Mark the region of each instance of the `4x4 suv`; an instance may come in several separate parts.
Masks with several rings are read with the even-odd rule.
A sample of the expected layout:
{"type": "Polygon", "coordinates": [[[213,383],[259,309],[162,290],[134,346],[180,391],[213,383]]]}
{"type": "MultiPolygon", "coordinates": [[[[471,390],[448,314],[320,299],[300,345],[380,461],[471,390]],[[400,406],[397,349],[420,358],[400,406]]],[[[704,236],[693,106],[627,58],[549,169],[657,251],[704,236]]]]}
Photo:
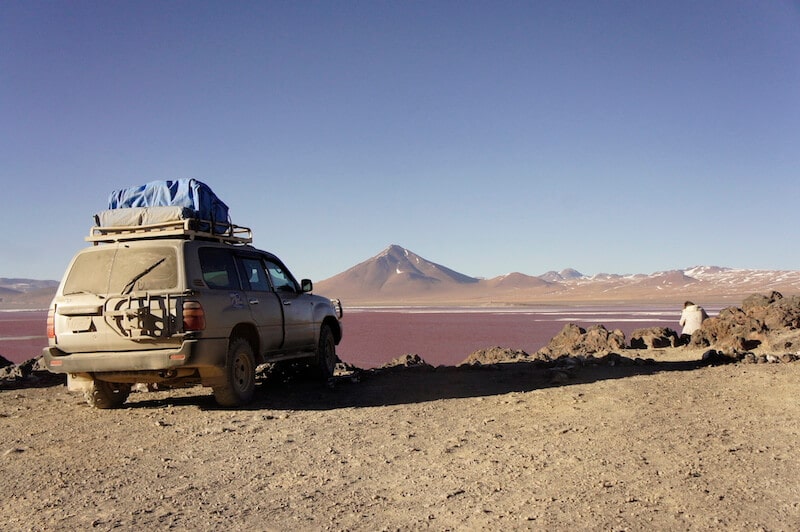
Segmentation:
{"type": "Polygon", "coordinates": [[[72,259],[50,307],[47,324],[49,344],[42,354],[49,371],[67,374],[69,391],[83,391],[90,406],[111,409],[123,405],[134,383],[156,383],[171,387],[201,384],[212,387],[216,401],[225,407],[246,404],[253,396],[258,364],[299,359],[311,360],[322,378],[331,376],[338,359],[335,350],[342,337],[341,302],[311,294],[312,282],[306,279],[299,284],[277,256],[250,246],[251,237],[221,236],[189,230],[187,225],[176,230],[139,230],[110,233],[94,228],[88,239],[96,244],[82,250],[72,259]]]}

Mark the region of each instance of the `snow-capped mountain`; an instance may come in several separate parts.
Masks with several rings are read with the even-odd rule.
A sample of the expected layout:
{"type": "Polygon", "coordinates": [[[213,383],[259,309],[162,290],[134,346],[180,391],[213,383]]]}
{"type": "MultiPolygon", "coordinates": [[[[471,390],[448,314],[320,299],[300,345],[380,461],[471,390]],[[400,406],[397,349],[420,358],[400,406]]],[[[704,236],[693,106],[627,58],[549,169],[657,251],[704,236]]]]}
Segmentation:
{"type": "Polygon", "coordinates": [[[333,277],[317,284],[317,291],[343,294],[336,297],[371,298],[402,297],[408,294],[423,294],[431,292],[439,292],[465,285],[474,285],[479,283],[478,279],[465,275],[425,259],[414,253],[397,245],[391,245],[380,253],[333,277]]]}
{"type": "Polygon", "coordinates": [[[334,297],[339,297],[352,304],[473,304],[477,305],[576,302],[680,302],[687,299],[709,302],[739,301],[748,295],[776,290],[786,295],[800,294],[800,271],[785,271],[737,269],[714,266],[696,266],[681,270],[662,271],[649,274],[601,274],[586,276],[573,269],[550,271],[538,276],[515,272],[489,279],[470,277],[428,260],[398,245],[392,245],[377,255],[331,278],[317,283],[317,292],[334,297]]]}
{"type": "Polygon", "coordinates": [[[543,274],[538,276],[541,279],[551,282],[559,282],[574,279],[584,278],[583,274],[571,268],[569,268],[560,271],[560,272],[553,271],[549,271],[543,274]]]}

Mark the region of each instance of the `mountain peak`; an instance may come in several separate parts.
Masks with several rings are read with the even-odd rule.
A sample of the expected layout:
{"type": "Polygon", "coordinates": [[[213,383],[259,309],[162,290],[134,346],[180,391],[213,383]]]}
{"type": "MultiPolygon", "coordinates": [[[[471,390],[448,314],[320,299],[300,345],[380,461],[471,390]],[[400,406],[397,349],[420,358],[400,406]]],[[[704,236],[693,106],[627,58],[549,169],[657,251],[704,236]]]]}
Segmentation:
{"type": "Polygon", "coordinates": [[[402,252],[405,253],[410,252],[407,249],[397,244],[390,244],[384,251],[384,253],[402,252]]]}
{"type": "Polygon", "coordinates": [[[552,270],[545,273],[539,276],[540,279],[551,282],[559,282],[563,281],[583,278],[585,276],[577,270],[571,268],[567,268],[557,272],[552,270]]]}
{"type": "Polygon", "coordinates": [[[575,279],[585,277],[582,273],[572,268],[566,268],[561,271],[560,274],[563,279],[575,279]]]}
{"type": "Polygon", "coordinates": [[[329,285],[337,286],[337,293],[345,297],[356,298],[368,294],[373,296],[379,294],[396,298],[415,293],[427,293],[431,291],[444,291],[464,285],[478,283],[477,279],[464,275],[439,264],[432,262],[397,244],[392,244],[377,255],[336,276],[319,283],[320,291],[329,285]]]}
{"type": "Polygon", "coordinates": [[[397,244],[392,244],[380,254],[361,264],[366,264],[373,260],[384,263],[390,270],[394,270],[394,275],[409,275],[413,280],[436,283],[441,282],[470,283],[477,282],[477,279],[462,274],[436,263],[432,262],[397,244]]]}
{"type": "Polygon", "coordinates": [[[408,257],[412,255],[417,256],[409,250],[399,245],[395,244],[391,244],[376,257],[381,257],[388,256],[393,257],[399,259],[403,257],[408,257]]]}

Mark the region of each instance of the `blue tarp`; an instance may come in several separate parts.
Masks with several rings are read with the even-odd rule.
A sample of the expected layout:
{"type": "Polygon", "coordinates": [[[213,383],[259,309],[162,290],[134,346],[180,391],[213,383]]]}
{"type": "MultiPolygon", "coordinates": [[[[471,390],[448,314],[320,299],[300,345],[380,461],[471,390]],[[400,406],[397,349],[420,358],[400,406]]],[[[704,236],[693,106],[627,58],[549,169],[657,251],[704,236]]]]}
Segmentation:
{"type": "Polygon", "coordinates": [[[109,209],[115,209],[135,207],[152,207],[175,206],[187,208],[194,212],[194,216],[201,220],[212,222],[210,227],[207,223],[201,230],[209,231],[213,226],[213,232],[222,233],[228,230],[230,223],[228,207],[207,185],[194,178],[162,181],[155,181],[139,186],[116,190],[109,196],[109,209]]]}

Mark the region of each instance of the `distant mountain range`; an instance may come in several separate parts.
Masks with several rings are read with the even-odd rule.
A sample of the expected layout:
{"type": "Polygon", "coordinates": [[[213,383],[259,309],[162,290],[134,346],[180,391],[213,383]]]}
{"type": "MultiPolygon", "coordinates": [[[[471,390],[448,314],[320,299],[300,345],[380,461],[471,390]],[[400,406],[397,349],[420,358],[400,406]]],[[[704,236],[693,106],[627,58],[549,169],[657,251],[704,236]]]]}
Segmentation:
{"type": "Polygon", "coordinates": [[[47,308],[60,282],[52,280],[37,280],[17,278],[0,278],[0,309],[19,308],[47,308]]]}
{"type": "MultiPolygon", "coordinates": [[[[516,272],[488,279],[472,277],[426,259],[398,245],[391,245],[380,253],[331,278],[315,283],[315,292],[342,299],[347,306],[408,305],[434,306],[457,305],[492,306],[538,304],[569,304],[660,303],[679,304],[686,300],[692,300],[700,304],[740,304],[744,297],[754,293],[781,292],[784,296],[800,294],[800,270],[783,271],[727,268],[712,266],[697,266],[685,269],[633,275],[603,274],[587,276],[573,269],[552,271],[536,276],[516,272]]],[[[58,281],[5,278],[0,278],[0,309],[47,308],[58,286],[58,281]]]]}
{"type": "Polygon", "coordinates": [[[470,277],[428,260],[398,245],[392,245],[377,255],[333,277],[316,283],[315,289],[318,293],[340,298],[349,305],[508,305],[559,303],[619,303],[626,302],[679,303],[690,298],[701,304],[718,303],[738,303],[748,295],[776,290],[786,295],[800,294],[800,271],[782,271],[739,269],[710,266],[698,266],[686,269],[634,275],[602,274],[587,276],[573,269],[550,271],[536,277],[517,272],[489,279],[470,277]]]}

